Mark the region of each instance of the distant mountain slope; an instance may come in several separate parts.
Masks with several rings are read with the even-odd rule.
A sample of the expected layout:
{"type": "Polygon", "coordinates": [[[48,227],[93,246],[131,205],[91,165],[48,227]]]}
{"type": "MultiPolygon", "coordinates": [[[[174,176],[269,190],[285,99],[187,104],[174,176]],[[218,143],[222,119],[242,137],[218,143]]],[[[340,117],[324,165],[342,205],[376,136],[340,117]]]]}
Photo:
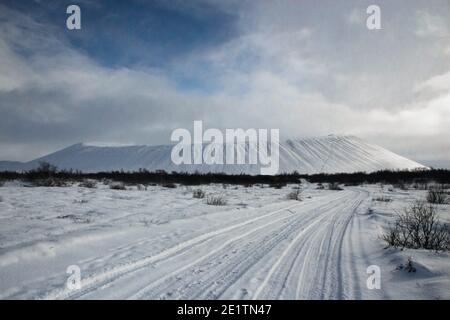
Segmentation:
{"type": "MultiPolygon", "coordinates": [[[[332,135],[324,137],[288,140],[279,144],[280,160],[279,173],[296,171],[305,174],[322,173],[356,172],[360,171],[371,172],[386,169],[407,169],[426,168],[425,166],[396,154],[376,145],[368,143],[354,136],[341,136],[332,135]]],[[[153,171],[158,170],[185,172],[224,172],[230,174],[246,173],[251,174],[260,174],[260,165],[243,164],[239,165],[175,165],[171,160],[172,145],[148,146],[102,147],[77,144],[27,163],[10,162],[4,161],[0,163],[0,170],[28,170],[37,166],[42,161],[48,162],[62,169],[76,169],[88,172],[119,170],[131,171],[143,168],[153,171]]]]}
{"type": "Polygon", "coordinates": [[[13,161],[0,161],[0,171],[19,171],[24,170],[24,169],[26,166],[26,164],[21,162],[13,161]]]}

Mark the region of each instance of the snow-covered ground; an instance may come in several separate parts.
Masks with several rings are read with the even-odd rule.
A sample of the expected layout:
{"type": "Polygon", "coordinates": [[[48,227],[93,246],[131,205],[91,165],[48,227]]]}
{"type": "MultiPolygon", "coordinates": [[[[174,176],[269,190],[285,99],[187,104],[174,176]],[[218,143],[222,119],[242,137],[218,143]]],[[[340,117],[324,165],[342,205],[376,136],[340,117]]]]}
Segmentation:
{"type": "MultiPolygon", "coordinates": [[[[314,184],[303,184],[303,201],[285,200],[293,186],[276,189],[265,186],[242,187],[215,185],[201,187],[206,193],[223,196],[227,202],[226,206],[208,206],[205,199],[192,198],[193,187],[179,186],[175,189],[152,186],[144,191],[131,186],[127,191],[111,190],[100,183],[95,190],[76,186],[55,188],[25,187],[17,182],[7,182],[0,190],[0,298],[59,299],[129,298],[134,299],[218,299],[450,299],[450,254],[419,250],[404,250],[386,249],[380,237],[388,223],[393,221],[394,214],[416,200],[425,197],[425,191],[404,191],[376,185],[356,187],[344,187],[343,191],[317,190],[314,184]],[[71,291],[66,285],[69,276],[66,272],[69,265],[78,265],[81,271],[81,289],[71,291]],[[381,269],[381,289],[367,288],[367,268],[373,264],[381,269]],[[417,271],[409,272],[398,267],[407,263],[410,256],[417,271]],[[375,201],[381,195],[391,198],[390,202],[375,201]]],[[[439,210],[442,219],[450,222],[450,206],[442,205],[439,210]]]]}

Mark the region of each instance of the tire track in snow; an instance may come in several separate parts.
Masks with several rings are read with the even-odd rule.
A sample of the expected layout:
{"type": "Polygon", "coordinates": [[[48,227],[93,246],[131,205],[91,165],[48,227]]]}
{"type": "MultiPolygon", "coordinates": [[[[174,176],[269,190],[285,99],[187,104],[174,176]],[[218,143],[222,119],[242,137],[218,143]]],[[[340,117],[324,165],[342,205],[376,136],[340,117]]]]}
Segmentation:
{"type": "MultiPolygon", "coordinates": [[[[352,199],[354,192],[347,190],[306,202],[296,203],[232,225],[209,232],[178,244],[157,254],[95,274],[88,278],[82,280],[82,290],[74,293],[61,290],[50,292],[45,298],[81,298],[91,293],[98,294],[102,288],[123,278],[123,281],[133,280],[134,273],[152,266],[156,268],[168,263],[180,261],[182,256],[189,254],[192,249],[199,246],[210,246],[210,250],[193,261],[178,268],[156,280],[146,284],[130,298],[162,298],[168,292],[176,292],[172,297],[197,298],[218,298],[266,255],[275,251],[289,238],[294,236],[282,253],[278,261],[271,269],[254,296],[257,298],[268,290],[266,286],[270,283],[270,278],[274,276],[282,280],[274,282],[282,284],[282,288],[269,287],[270,292],[280,292],[277,296],[283,295],[283,288],[294,276],[293,271],[302,268],[303,272],[297,277],[296,286],[309,269],[299,263],[300,259],[309,257],[317,252],[307,247],[312,246],[317,247],[313,241],[324,235],[317,230],[329,230],[330,224],[323,226],[320,222],[334,219],[348,207],[347,202],[352,199]],[[188,283],[190,269],[196,267],[206,269],[205,273],[189,278],[196,283],[188,283]],[[291,212],[298,207],[305,207],[305,211],[299,213],[291,212]],[[289,252],[293,252],[294,260],[288,259],[289,252]],[[248,225],[253,226],[248,231],[248,225]],[[231,255],[234,250],[238,253],[231,255]],[[318,201],[320,205],[313,205],[318,201]],[[266,223],[264,219],[271,220],[266,223]]],[[[295,294],[299,296],[298,287],[295,294]]],[[[335,254],[335,250],[328,253],[335,254]]],[[[343,237],[346,227],[342,232],[343,237]]]]}
{"type": "Polygon", "coordinates": [[[304,225],[310,221],[316,222],[317,216],[313,214],[317,211],[322,215],[326,215],[327,209],[338,206],[346,195],[335,199],[304,212],[292,214],[288,220],[282,221],[286,218],[277,219],[257,228],[231,238],[205,255],[190,263],[147,285],[136,294],[131,297],[132,299],[147,298],[153,299],[158,298],[165,298],[166,293],[176,291],[170,297],[195,299],[196,298],[219,298],[226,289],[235,282],[253,265],[283,241],[300,229],[309,227],[304,225]],[[196,269],[208,269],[205,276],[196,278],[196,283],[192,285],[189,275],[196,269]],[[222,260],[224,256],[228,256],[227,252],[233,252],[233,247],[238,254],[231,259],[222,260]],[[304,217],[311,218],[305,222],[304,217]],[[285,222],[280,226],[279,221],[285,222]],[[313,213],[307,217],[306,213],[313,213]]]}
{"type": "MultiPolygon", "coordinates": [[[[263,282],[254,294],[253,299],[259,298],[263,292],[263,299],[274,299],[286,296],[288,298],[299,298],[301,289],[305,282],[315,284],[316,290],[312,290],[311,286],[305,286],[308,295],[313,294],[313,299],[316,292],[320,292],[323,298],[331,291],[326,287],[330,285],[328,273],[330,262],[339,255],[335,249],[338,247],[333,241],[333,234],[338,226],[336,217],[341,216],[349,208],[356,208],[359,204],[358,200],[349,199],[345,202],[350,202],[350,207],[345,203],[341,206],[332,209],[328,214],[317,219],[316,222],[307,227],[312,229],[307,233],[299,233],[282,254],[278,260],[273,266],[263,282]],[[322,258],[329,259],[322,270],[316,262],[323,263],[322,258]],[[324,247],[326,255],[320,254],[324,247]],[[292,287],[296,283],[295,295],[292,287]],[[327,220],[333,221],[327,224],[327,220]],[[289,293],[284,294],[285,290],[289,293]],[[326,242],[327,246],[323,247],[326,242]],[[316,289],[320,286],[320,290],[316,289]]],[[[339,272],[335,272],[334,278],[340,276],[339,272]]],[[[344,233],[346,228],[344,223],[344,227],[340,233],[344,233]]]]}
{"type": "MultiPolygon", "coordinates": [[[[44,296],[44,299],[58,299],[77,298],[98,288],[99,287],[104,286],[109,282],[113,281],[120,277],[146,267],[160,260],[165,259],[183,250],[186,250],[215,236],[220,235],[238,228],[243,227],[249,224],[255,223],[263,219],[268,218],[303,204],[301,203],[297,203],[269,212],[257,217],[242,221],[232,225],[212,231],[175,245],[156,254],[130,263],[123,264],[93,275],[87,278],[83,279],[81,285],[83,289],[79,291],[74,292],[67,289],[60,289],[52,291],[44,296]]],[[[322,201],[320,197],[319,199],[308,202],[307,206],[315,202],[322,201]]]]}

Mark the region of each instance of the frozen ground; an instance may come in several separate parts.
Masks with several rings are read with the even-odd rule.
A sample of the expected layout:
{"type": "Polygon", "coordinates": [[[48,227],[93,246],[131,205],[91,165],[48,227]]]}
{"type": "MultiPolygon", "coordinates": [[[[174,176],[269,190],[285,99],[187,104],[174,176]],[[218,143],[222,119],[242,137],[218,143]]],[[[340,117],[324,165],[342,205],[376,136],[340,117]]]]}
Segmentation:
{"type": "MultiPolygon", "coordinates": [[[[216,185],[200,187],[208,194],[222,195],[229,203],[225,206],[209,206],[204,199],[193,199],[192,188],[180,186],[175,189],[154,186],[139,192],[136,187],[125,191],[112,190],[100,184],[96,190],[76,186],[61,188],[24,187],[17,183],[11,182],[0,188],[0,298],[55,299],[181,299],[404,299],[450,299],[450,254],[418,250],[404,250],[384,249],[384,243],[379,237],[396,212],[426,195],[424,191],[404,191],[381,186],[345,187],[343,191],[316,190],[314,185],[304,185],[303,201],[285,200],[293,186],[278,189],[256,186],[250,188],[216,185]],[[81,268],[82,287],[78,290],[69,290],[66,285],[69,276],[66,272],[68,265],[77,265],[81,268]],[[381,289],[368,290],[366,269],[372,264],[381,268],[381,289]],[[417,271],[409,273],[397,267],[406,263],[411,256],[417,271]],[[374,201],[381,195],[391,198],[391,202],[374,201]]],[[[442,204],[439,208],[441,218],[450,221],[450,207],[442,204]]]]}

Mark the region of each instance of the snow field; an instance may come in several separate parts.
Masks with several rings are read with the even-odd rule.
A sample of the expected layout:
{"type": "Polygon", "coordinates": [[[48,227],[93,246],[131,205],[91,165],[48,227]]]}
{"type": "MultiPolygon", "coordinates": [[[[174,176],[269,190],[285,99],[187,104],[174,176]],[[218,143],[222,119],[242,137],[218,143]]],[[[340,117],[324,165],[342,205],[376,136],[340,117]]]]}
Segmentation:
{"type": "MultiPolygon", "coordinates": [[[[343,191],[316,190],[314,184],[303,184],[302,201],[286,200],[286,196],[294,186],[290,185],[281,189],[257,186],[250,187],[213,185],[189,187],[179,186],[175,189],[151,186],[145,191],[132,187],[127,190],[112,190],[100,184],[95,190],[76,186],[59,188],[27,188],[16,182],[9,182],[0,188],[0,280],[0,298],[43,299],[328,299],[442,299],[450,297],[450,254],[419,250],[386,249],[380,236],[395,214],[414,201],[425,197],[425,191],[406,191],[375,185],[355,187],[344,187],[343,191]],[[226,206],[208,206],[205,199],[193,198],[192,191],[200,187],[206,194],[221,195],[228,201],[226,206]],[[66,285],[69,276],[65,271],[70,264],[81,268],[81,290],[69,290],[66,285]],[[381,290],[367,289],[367,268],[372,264],[381,268],[381,290]],[[409,273],[399,268],[411,256],[417,272],[409,273]],[[377,201],[381,196],[391,198],[390,202],[377,201]]],[[[442,220],[450,221],[449,205],[440,205],[439,210],[442,220]]]]}

